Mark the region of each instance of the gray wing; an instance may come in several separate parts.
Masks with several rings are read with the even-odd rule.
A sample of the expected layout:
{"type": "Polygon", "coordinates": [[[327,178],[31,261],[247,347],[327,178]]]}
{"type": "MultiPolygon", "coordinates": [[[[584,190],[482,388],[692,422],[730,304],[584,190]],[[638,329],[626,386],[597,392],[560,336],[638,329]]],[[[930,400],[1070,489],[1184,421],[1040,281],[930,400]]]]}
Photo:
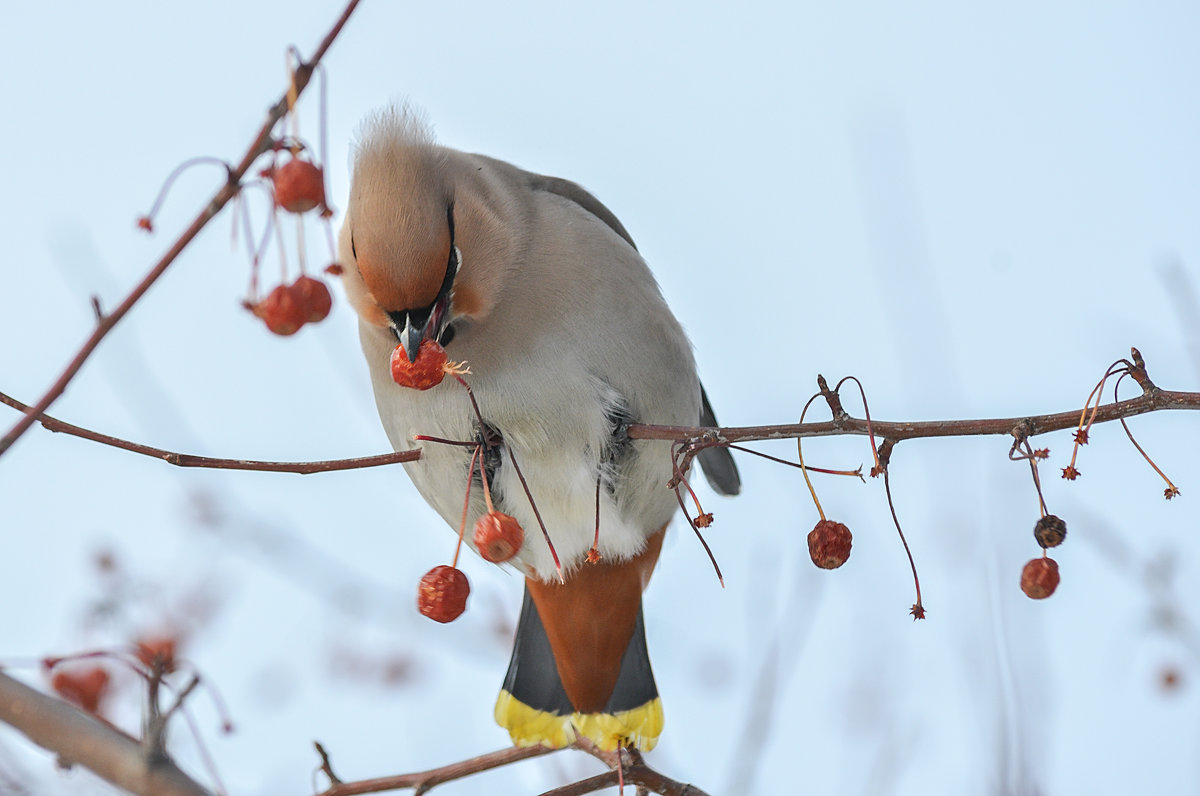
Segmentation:
{"type": "MultiPolygon", "coordinates": [[[[740,476],[730,450],[726,447],[712,447],[702,450],[698,455],[698,460],[709,484],[717,493],[726,496],[733,496],[739,494],[741,486],[740,476]]],[[[717,427],[718,423],[705,390],[701,384],[701,408],[699,425],[706,427],[717,427]]]]}
{"type": "Polygon", "coordinates": [[[636,250],[636,245],[627,231],[616,216],[602,202],[581,186],[568,180],[530,173],[530,185],[535,190],[543,190],[570,200],[597,218],[612,229],[636,250]]]}
{"type": "MultiPolygon", "coordinates": [[[[571,181],[530,173],[530,184],[533,189],[547,191],[572,201],[610,227],[636,250],[636,245],[627,231],[616,216],[600,201],[584,188],[571,181]]],[[[727,447],[713,447],[703,450],[697,457],[711,488],[721,495],[732,496],[739,494],[741,486],[740,478],[736,465],[727,447]]],[[[701,410],[698,425],[715,428],[718,424],[706,393],[701,385],[701,410]]]]}

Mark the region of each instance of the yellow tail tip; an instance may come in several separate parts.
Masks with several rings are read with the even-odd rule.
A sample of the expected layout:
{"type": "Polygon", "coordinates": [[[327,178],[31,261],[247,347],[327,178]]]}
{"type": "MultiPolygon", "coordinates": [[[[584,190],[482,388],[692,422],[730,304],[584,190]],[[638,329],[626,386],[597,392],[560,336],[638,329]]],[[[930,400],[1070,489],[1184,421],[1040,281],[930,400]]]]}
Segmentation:
{"type": "Polygon", "coordinates": [[[515,745],[520,746],[544,745],[553,748],[563,748],[573,743],[578,736],[583,736],[605,750],[613,750],[620,746],[631,746],[641,751],[648,751],[654,748],[663,729],[664,721],[661,699],[657,697],[636,708],[614,713],[589,713],[559,714],[539,710],[523,703],[506,690],[502,690],[497,700],[494,713],[497,723],[508,731],[515,745]]]}

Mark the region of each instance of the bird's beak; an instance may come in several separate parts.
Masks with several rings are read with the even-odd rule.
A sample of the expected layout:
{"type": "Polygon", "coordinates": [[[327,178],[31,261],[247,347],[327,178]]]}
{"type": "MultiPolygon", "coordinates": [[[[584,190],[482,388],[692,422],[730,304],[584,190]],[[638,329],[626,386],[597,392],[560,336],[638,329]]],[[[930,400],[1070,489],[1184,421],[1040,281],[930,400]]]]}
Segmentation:
{"type": "Polygon", "coordinates": [[[403,346],[410,362],[415,362],[421,343],[428,335],[428,331],[435,314],[431,312],[425,315],[422,323],[418,317],[414,323],[416,313],[407,311],[403,328],[398,330],[401,345],[403,346]]]}

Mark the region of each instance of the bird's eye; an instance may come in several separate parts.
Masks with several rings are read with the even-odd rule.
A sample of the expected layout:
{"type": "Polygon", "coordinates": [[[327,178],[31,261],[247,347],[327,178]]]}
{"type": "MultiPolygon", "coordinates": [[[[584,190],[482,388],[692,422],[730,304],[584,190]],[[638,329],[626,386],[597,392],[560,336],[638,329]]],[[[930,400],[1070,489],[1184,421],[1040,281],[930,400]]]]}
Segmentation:
{"type": "Polygon", "coordinates": [[[354,239],[352,234],[351,237],[351,244],[352,256],[357,260],[357,254],[354,239]]]}

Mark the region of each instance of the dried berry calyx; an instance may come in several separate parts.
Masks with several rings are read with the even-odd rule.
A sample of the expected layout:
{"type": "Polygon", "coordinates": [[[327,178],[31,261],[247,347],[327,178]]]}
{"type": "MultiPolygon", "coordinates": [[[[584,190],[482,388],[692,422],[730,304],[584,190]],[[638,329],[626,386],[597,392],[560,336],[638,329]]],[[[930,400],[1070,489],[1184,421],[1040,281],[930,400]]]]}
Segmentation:
{"type": "Polygon", "coordinates": [[[142,638],[135,642],[135,655],[147,668],[168,673],[174,670],[176,666],[176,639],[170,636],[160,636],[142,638]]]}
{"type": "Polygon", "coordinates": [[[821,519],[807,537],[810,556],[816,566],[825,569],[835,569],[844,564],[850,555],[852,543],[852,535],[846,525],[827,519],[821,519]]]}
{"type": "Polygon", "coordinates": [[[509,560],[516,555],[524,541],[524,532],[517,520],[511,516],[495,510],[491,510],[481,516],[474,526],[474,544],[481,557],[490,562],[501,563],[509,560]]]}
{"type": "Polygon", "coordinates": [[[403,346],[398,344],[391,356],[391,374],[398,385],[420,390],[427,390],[441,383],[444,377],[447,358],[444,348],[434,340],[426,339],[421,344],[415,361],[410,361],[403,346]]]}
{"type": "Polygon", "coordinates": [[[261,301],[248,307],[256,316],[263,320],[270,331],[281,336],[289,336],[298,331],[307,321],[304,310],[289,286],[280,285],[275,288],[261,301]]]}
{"type": "Polygon", "coordinates": [[[1058,564],[1055,560],[1048,557],[1042,557],[1031,560],[1024,566],[1021,577],[1021,589],[1029,597],[1033,599],[1043,599],[1052,595],[1059,584],[1060,580],[1058,564]]]}
{"type": "Polygon", "coordinates": [[[302,274],[289,289],[300,306],[306,321],[312,323],[320,322],[328,316],[332,306],[332,299],[329,289],[322,281],[302,274]]]}
{"type": "Polygon", "coordinates": [[[433,568],[422,577],[419,585],[417,605],[421,614],[440,623],[447,623],[454,620],[464,612],[470,589],[468,580],[463,572],[451,566],[442,565],[433,568]]]}
{"type": "Polygon", "coordinates": [[[1043,549],[1058,546],[1063,542],[1067,533],[1066,522],[1056,515],[1048,514],[1038,520],[1034,529],[1034,537],[1043,549]]]}
{"type": "Polygon", "coordinates": [[[303,213],[325,204],[325,194],[322,170],[311,162],[294,158],[271,172],[276,204],[288,212],[303,213]]]}

